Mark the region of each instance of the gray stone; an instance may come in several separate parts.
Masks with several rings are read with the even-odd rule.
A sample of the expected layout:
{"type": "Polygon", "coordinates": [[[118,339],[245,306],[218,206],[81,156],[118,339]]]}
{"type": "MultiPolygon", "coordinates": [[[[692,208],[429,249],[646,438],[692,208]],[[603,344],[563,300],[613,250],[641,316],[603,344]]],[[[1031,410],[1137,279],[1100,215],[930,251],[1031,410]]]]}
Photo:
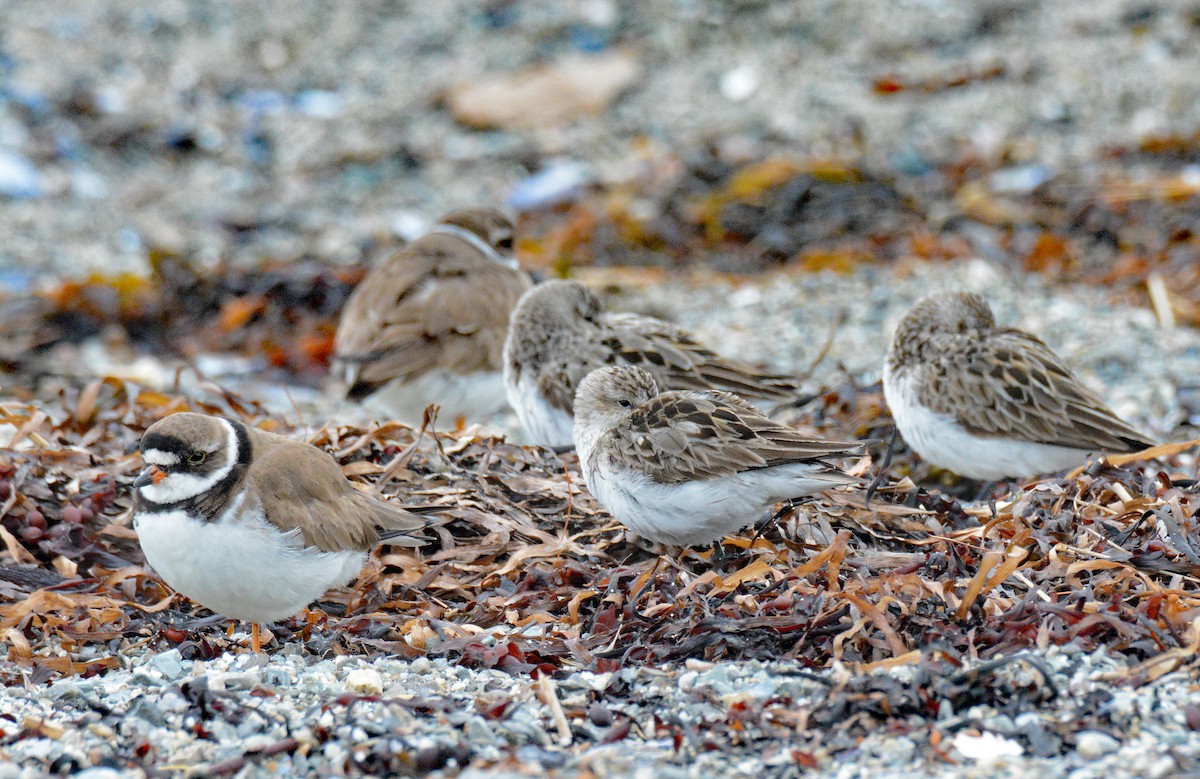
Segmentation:
{"type": "Polygon", "coordinates": [[[708,687],[718,696],[730,695],[734,690],[730,677],[729,670],[727,664],[721,664],[701,674],[696,681],[696,687],[708,687]]]}
{"type": "Polygon", "coordinates": [[[80,686],[76,680],[72,678],[65,678],[50,685],[43,694],[46,699],[53,700],[64,700],[78,697],[82,697],[80,686]]]}
{"type": "Polygon", "coordinates": [[[497,743],[497,739],[492,729],[486,720],[482,717],[478,715],[473,715],[467,721],[464,730],[467,740],[473,745],[493,745],[497,743]]]}
{"type": "Polygon", "coordinates": [[[137,687],[148,687],[155,688],[163,686],[164,680],[155,672],[145,668],[139,668],[134,671],[130,679],[130,685],[137,687]]]}
{"type": "Polygon", "coordinates": [[[151,660],[149,665],[159,671],[166,681],[175,681],[185,673],[181,655],[178,648],[156,654],[151,660]]]}
{"type": "Polygon", "coordinates": [[[156,703],[148,697],[142,696],[134,700],[126,712],[126,716],[139,718],[153,725],[161,727],[166,726],[167,722],[165,716],[156,703]]]}

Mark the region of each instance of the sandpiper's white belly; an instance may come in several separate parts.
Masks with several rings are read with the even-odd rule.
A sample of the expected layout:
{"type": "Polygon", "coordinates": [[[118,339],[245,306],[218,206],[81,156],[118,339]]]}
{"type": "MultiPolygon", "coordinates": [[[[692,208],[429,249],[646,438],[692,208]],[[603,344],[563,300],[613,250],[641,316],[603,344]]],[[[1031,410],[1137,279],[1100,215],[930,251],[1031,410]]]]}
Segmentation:
{"type": "Polygon", "coordinates": [[[261,512],[241,511],[241,496],[223,516],[208,524],[179,510],[138,512],[133,521],[146,559],[171,587],[215,612],[230,618],[263,623],[294,615],[331,588],[345,584],[359,574],[367,554],[359,551],[327,552],[304,546],[298,530],[285,535],[263,518],[261,512]]]}
{"type": "Polygon", "coordinates": [[[919,403],[914,378],[907,375],[896,376],[885,365],[884,376],[884,394],[898,429],[908,445],[929,463],[973,479],[996,481],[1007,478],[1027,478],[1035,475],[1052,473],[1081,464],[1088,458],[1088,452],[1080,449],[972,434],[950,416],[936,413],[919,403]]]}
{"type": "Polygon", "coordinates": [[[572,415],[551,405],[539,391],[536,380],[527,373],[519,379],[507,382],[507,391],[509,402],[516,412],[524,432],[521,439],[527,443],[556,448],[572,447],[573,443],[573,419],[572,415]]]}
{"type": "Polygon", "coordinates": [[[800,463],[746,471],[732,476],[673,484],[660,484],[635,471],[613,467],[610,463],[601,462],[585,471],[586,486],[610,514],[639,535],[653,541],[684,546],[711,544],[751,524],[767,518],[769,511],[776,503],[826,490],[846,481],[833,475],[822,476],[822,468],[816,465],[800,463]]]}
{"type": "Polygon", "coordinates": [[[453,373],[445,370],[432,370],[408,383],[395,380],[385,385],[365,400],[365,405],[373,411],[413,426],[420,426],[425,408],[432,403],[439,405],[438,429],[452,427],[460,417],[467,422],[486,422],[506,408],[507,402],[503,374],[499,371],[479,371],[466,374],[453,373]]]}

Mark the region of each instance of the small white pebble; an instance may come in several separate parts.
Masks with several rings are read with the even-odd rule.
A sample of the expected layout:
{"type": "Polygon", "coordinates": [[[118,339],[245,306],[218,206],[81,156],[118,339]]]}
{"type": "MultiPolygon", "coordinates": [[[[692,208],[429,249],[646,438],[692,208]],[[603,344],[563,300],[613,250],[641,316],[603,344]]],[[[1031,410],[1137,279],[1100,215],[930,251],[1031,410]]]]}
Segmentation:
{"type": "Polygon", "coordinates": [[[346,687],[351,692],[364,695],[376,695],[381,693],[383,689],[383,683],[381,675],[373,669],[366,668],[352,670],[346,677],[346,687]]]}
{"type": "Polygon", "coordinates": [[[1081,731],[1076,738],[1076,752],[1087,759],[1098,758],[1117,750],[1120,746],[1120,742],[1116,739],[1109,735],[1098,731],[1081,731]]]}
{"type": "Polygon", "coordinates": [[[1017,742],[986,731],[977,735],[964,731],[956,735],[952,742],[955,749],[966,758],[978,762],[989,764],[1000,761],[1008,757],[1019,757],[1023,752],[1023,747],[1017,742]]]}

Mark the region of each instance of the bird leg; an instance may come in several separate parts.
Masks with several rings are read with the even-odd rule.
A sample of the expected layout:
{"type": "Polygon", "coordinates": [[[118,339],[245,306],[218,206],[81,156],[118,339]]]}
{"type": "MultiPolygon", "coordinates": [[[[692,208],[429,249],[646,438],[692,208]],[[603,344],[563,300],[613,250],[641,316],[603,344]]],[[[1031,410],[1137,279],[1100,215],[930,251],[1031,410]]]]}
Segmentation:
{"type": "Polygon", "coordinates": [[[261,653],[261,645],[260,626],[257,622],[253,622],[251,625],[252,649],[255,654],[261,653]]]}
{"type": "Polygon", "coordinates": [[[975,502],[982,502],[986,500],[988,506],[990,510],[992,519],[994,519],[998,516],[998,512],[994,494],[998,481],[994,480],[989,480],[983,484],[975,498],[975,502]]]}
{"type": "Polygon", "coordinates": [[[894,448],[898,435],[898,427],[893,426],[893,430],[888,442],[885,452],[883,460],[879,467],[878,472],[867,488],[865,498],[864,507],[868,509],[872,497],[885,478],[893,456],[894,448]]]}
{"type": "Polygon", "coordinates": [[[784,502],[783,507],[774,514],[767,518],[761,521],[756,525],[755,532],[747,549],[752,549],[756,543],[769,528],[800,506],[810,502],[814,500],[814,496],[806,496],[799,498],[791,498],[784,502]]]}

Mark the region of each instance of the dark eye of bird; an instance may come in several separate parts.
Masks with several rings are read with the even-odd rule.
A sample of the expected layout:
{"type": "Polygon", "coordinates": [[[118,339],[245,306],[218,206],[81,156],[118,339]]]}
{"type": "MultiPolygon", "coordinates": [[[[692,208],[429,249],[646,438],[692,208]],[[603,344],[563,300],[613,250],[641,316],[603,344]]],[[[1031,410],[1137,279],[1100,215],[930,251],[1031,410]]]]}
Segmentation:
{"type": "Polygon", "coordinates": [[[510,235],[501,239],[497,242],[497,246],[502,249],[508,251],[512,250],[514,245],[514,240],[510,235]]]}
{"type": "Polygon", "coordinates": [[[206,453],[202,452],[192,452],[187,459],[188,464],[197,465],[203,462],[206,457],[206,453]]]}
{"type": "Polygon", "coordinates": [[[619,405],[624,408],[628,408],[632,407],[632,402],[627,399],[620,399],[618,402],[619,405]]]}

